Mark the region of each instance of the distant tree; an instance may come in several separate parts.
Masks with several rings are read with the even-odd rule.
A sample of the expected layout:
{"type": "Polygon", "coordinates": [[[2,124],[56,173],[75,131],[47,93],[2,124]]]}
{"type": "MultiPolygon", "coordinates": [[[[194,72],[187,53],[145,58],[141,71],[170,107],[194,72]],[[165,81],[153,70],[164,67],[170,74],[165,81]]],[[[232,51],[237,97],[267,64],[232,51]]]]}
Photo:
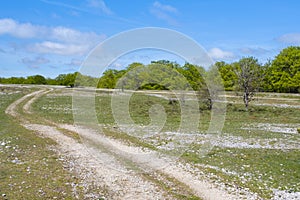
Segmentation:
{"type": "Polygon", "coordinates": [[[46,77],[44,77],[40,75],[36,75],[32,76],[28,76],[25,82],[23,83],[30,84],[39,84],[43,85],[41,84],[46,84],[47,82],[45,78],[46,77]]]}
{"type": "MultiPolygon", "coordinates": [[[[148,75],[141,72],[145,70],[145,66],[142,63],[134,62],[127,67],[125,73],[121,75],[125,77],[123,77],[121,78],[120,82],[122,90],[125,89],[136,89],[140,88],[143,84],[143,80],[144,81],[148,78],[144,77],[148,75]]],[[[120,85],[118,85],[119,86],[120,88],[120,85]]]]}
{"type": "Polygon", "coordinates": [[[61,85],[73,87],[75,86],[75,80],[77,76],[78,72],[74,72],[76,73],[62,74],[59,75],[54,79],[57,85],[61,85]]]}
{"type": "Polygon", "coordinates": [[[54,79],[57,85],[64,85],[64,81],[66,76],[66,74],[60,74],[54,79]]]}
{"type": "Polygon", "coordinates": [[[273,91],[278,92],[300,92],[300,47],[295,47],[291,46],[284,49],[277,55],[271,64],[268,75],[268,78],[272,87],[273,91]]]}
{"type": "Polygon", "coordinates": [[[76,73],[70,73],[65,76],[64,85],[72,87],[76,86],[75,85],[75,80],[78,73],[79,72],[74,72],[76,73]]]}
{"type": "Polygon", "coordinates": [[[235,73],[237,77],[237,89],[241,90],[243,93],[243,99],[246,109],[247,111],[249,103],[252,99],[256,91],[258,91],[263,79],[263,69],[259,63],[258,64],[258,60],[253,57],[246,57],[248,58],[243,58],[237,62],[232,65],[235,73]]]}
{"type": "Polygon", "coordinates": [[[76,76],[76,79],[74,84],[76,85],[74,85],[75,87],[82,86],[89,87],[93,87],[97,86],[98,80],[98,78],[93,77],[85,75],[82,74],[78,72],[76,76]]]}
{"type": "Polygon", "coordinates": [[[151,61],[151,64],[159,64],[167,66],[173,68],[179,68],[180,66],[178,63],[169,61],[167,60],[159,60],[157,61],[151,61]]]}
{"type": "Polygon", "coordinates": [[[262,67],[264,75],[261,86],[259,90],[265,92],[273,92],[271,76],[271,69],[270,69],[272,62],[271,60],[268,60],[262,67]]]}
{"type": "Polygon", "coordinates": [[[218,62],[216,62],[215,65],[218,69],[220,73],[223,83],[225,90],[230,91],[234,90],[234,86],[236,81],[237,81],[237,77],[233,69],[233,66],[222,61],[218,62]]]}
{"type": "Polygon", "coordinates": [[[172,64],[168,64],[154,63],[152,61],[152,63],[146,66],[144,71],[140,73],[140,77],[141,79],[143,84],[148,84],[148,83],[152,84],[155,83],[154,87],[158,89],[167,90],[183,90],[187,88],[188,83],[185,77],[180,73],[178,71],[174,65],[172,64]]]}
{"type": "Polygon", "coordinates": [[[26,78],[22,77],[12,77],[8,79],[8,83],[13,84],[22,84],[26,83],[26,78]]]}
{"type": "Polygon", "coordinates": [[[110,69],[104,72],[102,77],[99,80],[97,87],[100,88],[106,88],[111,89],[115,88],[115,86],[117,81],[116,74],[119,72],[116,70],[110,69]]]}
{"type": "Polygon", "coordinates": [[[141,63],[137,62],[134,62],[132,63],[126,67],[126,72],[128,72],[133,69],[137,67],[145,66],[141,63]]]}
{"type": "Polygon", "coordinates": [[[199,91],[199,95],[200,99],[204,103],[205,107],[204,107],[200,105],[202,109],[206,107],[210,110],[216,105],[215,107],[223,108],[222,107],[224,106],[219,106],[223,104],[224,103],[219,103],[224,101],[224,89],[223,80],[218,65],[211,65],[205,72],[205,84],[203,84],[199,91]]]}
{"type": "Polygon", "coordinates": [[[58,85],[55,79],[49,78],[46,79],[46,84],[49,85],[58,85]]]}
{"type": "Polygon", "coordinates": [[[185,77],[187,81],[190,85],[194,91],[199,91],[205,84],[204,77],[205,73],[205,69],[202,67],[194,65],[189,63],[185,63],[182,67],[177,68],[178,71],[185,77]]]}

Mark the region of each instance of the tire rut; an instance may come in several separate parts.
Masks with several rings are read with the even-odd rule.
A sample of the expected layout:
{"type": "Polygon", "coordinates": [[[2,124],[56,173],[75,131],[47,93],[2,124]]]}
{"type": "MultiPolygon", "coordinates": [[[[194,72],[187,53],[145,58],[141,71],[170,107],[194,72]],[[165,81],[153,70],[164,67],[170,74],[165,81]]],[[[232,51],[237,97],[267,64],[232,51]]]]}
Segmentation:
{"type": "Polygon", "coordinates": [[[18,112],[19,106],[21,103],[25,103],[22,109],[26,113],[31,113],[30,106],[33,102],[43,95],[50,91],[40,90],[24,96],[14,102],[6,109],[5,113],[14,117],[20,120],[22,126],[37,133],[38,135],[52,139],[58,144],[57,149],[60,154],[68,158],[68,163],[73,163],[72,165],[79,174],[80,178],[85,179],[86,185],[95,184],[101,188],[105,188],[107,194],[106,198],[111,199],[135,199],[139,200],[150,199],[174,199],[167,194],[167,193],[151,182],[144,179],[132,170],[129,170],[118,162],[115,158],[110,155],[92,147],[89,147],[79,142],[72,138],[65,135],[56,127],[51,122],[51,125],[46,125],[31,123],[27,119],[22,117],[18,112]],[[87,181],[86,177],[89,177],[87,181]]]}
{"type": "MultiPolygon", "coordinates": [[[[204,176],[196,175],[197,170],[190,165],[180,163],[167,157],[163,157],[157,154],[157,152],[127,145],[119,141],[106,137],[97,130],[79,126],[63,124],[45,125],[30,123],[26,120],[22,120],[22,125],[28,129],[35,131],[38,134],[52,139],[57,142],[60,153],[69,157],[71,162],[76,163],[76,168],[82,173],[92,173],[93,181],[101,187],[108,187],[109,199],[175,199],[168,192],[162,189],[156,184],[142,177],[140,172],[143,171],[149,172],[153,175],[157,172],[173,178],[180,182],[192,190],[194,194],[204,199],[212,199],[216,200],[220,199],[248,199],[249,195],[240,195],[239,191],[235,193],[229,193],[224,189],[218,187],[204,176]],[[81,143],[66,135],[59,129],[63,129],[77,133],[86,141],[91,141],[81,143]],[[140,170],[130,169],[123,163],[128,161],[140,170]]],[[[13,103],[6,109],[6,113],[11,115],[17,118],[21,118],[17,111],[18,105],[21,103],[26,102],[23,107],[24,112],[31,113],[30,108],[31,104],[37,99],[50,91],[40,90],[24,96],[13,103]]]]}

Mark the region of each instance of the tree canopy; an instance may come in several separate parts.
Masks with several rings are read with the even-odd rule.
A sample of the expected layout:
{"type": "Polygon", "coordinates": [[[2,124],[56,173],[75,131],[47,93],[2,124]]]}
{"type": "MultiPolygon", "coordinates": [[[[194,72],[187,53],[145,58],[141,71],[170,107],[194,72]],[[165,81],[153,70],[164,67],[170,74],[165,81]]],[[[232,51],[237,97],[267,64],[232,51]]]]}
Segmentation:
{"type": "Polygon", "coordinates": [[[269,70],[268,78],[270,82],[271,86],[271,90],[277,92],[300,92],[300,47],[290,47],[283,49],[275,58],[271,64],[269,70]]]}
{"type": "Polygon", "coordinates": [[[237,78],[236,81],[236,85],[238,90],[243,92],[243,100],[247,110],[249,103],[254,95],[259,89],[261,85],[263,80],[264,74],[262,66],[258,63],[258,60],[253,57],[247,57],[241,59],[237,62],[233,63],[232,66],[234,72],[237,78]]]}

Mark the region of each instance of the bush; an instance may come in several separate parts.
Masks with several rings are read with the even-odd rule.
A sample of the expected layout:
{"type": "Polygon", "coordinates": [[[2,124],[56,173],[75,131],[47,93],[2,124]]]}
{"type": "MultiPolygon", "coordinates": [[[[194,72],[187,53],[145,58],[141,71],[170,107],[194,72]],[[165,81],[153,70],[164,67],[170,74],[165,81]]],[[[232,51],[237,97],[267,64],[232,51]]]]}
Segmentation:
{"type": "Polygon", "coordinates": [[[300,133],[300,128],[297,128],[297,132],[300,133]]]}

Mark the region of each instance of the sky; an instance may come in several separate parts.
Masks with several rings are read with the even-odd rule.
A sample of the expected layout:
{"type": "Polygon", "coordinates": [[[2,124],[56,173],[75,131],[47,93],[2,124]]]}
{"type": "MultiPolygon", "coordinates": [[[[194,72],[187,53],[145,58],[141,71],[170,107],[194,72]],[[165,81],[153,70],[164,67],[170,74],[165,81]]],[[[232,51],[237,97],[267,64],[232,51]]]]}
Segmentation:
{"type": "MultiPolygon", "coordinates": [[[[98,44],[122,32],[137,28],[152,27],[166,28],[177,31],[191,38],[203,47],[214,61],[234,62],[243,57],[254,56],[262,63],[274,58],[283,48],[294,45],[300,45],[300,1],[296,0],[190,0],[183,1],[179,0],[79,0],[3,0],[0,4],[0,77],[22,76],[24,77],[37,74],[53,78],[62,73],[71,73],[79,70],[82,63],[98,44]]],[[[114,68],[123,68],[131,62],[142,62],[146,64],[152,60],[164,59],[181,62],[177,57],[169,53],[147,50],[128,54],[114,61],[114,68]]]]}

